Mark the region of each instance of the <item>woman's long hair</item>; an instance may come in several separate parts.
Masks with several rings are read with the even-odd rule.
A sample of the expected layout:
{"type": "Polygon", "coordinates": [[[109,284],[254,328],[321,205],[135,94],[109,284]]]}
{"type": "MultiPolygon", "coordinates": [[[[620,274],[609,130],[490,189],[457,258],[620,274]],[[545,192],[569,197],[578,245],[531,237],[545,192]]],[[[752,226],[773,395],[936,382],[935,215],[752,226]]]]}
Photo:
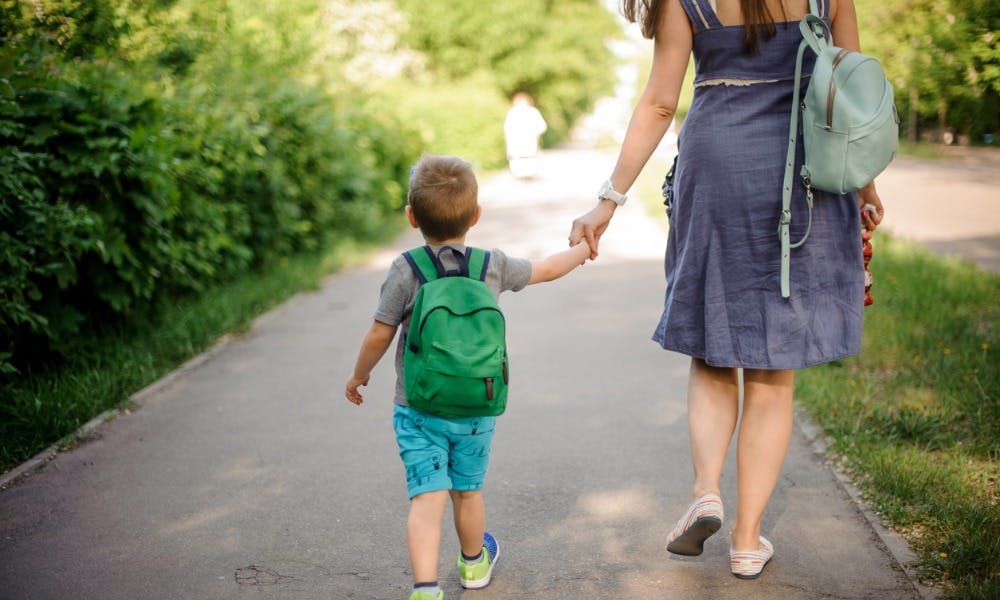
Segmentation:
{"type": "MultiPolygon", "coordinates": [[[[774,36],[776,32],[774,19],[767,5],[765,0],[740,0],[740,6],[745,26],[745,32],[744,41],[746,49],[750,54],[756,52],[759,41],[762,37],[766,40],[774,36]]],[[[644,37],[651,39],[655,36],[656,29],[661,20],[665,5],[665,0],[621,0],[621,10],[627,20],[634,23],[639,23],[644,37]]]]}

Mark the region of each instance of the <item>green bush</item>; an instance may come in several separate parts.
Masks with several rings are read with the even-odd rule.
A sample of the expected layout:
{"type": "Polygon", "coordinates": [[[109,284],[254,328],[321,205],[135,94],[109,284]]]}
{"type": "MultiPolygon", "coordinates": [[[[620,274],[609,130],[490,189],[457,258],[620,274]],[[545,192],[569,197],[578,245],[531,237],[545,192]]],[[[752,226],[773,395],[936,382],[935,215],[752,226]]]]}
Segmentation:
{"type": "MultiPolygon", "coordinates": [[[[550,126],[544,140],[553,142],[564,139],[577,119],[591,109],[595,100],[612,93],[614,84],[614,57],[605,42],[622,35],[612,12],[595,0],[562,0],[558,2],[539,2],[535,0],[513,0],[490,4],[488,10],[481,2],[445,0],[398,0],[398,5],[408,19],[409,28],[403,36],[404,41],[426,58],[426,65],[437,81],[476,81],[479,86],[490,88],[508,101],[514,94],[521,91],[530,93],[550,126]]],[[[478,98],[471,96],[465,99],[471,104],[478,98]]],[[[476,109],[470,105],[462,115],[476,109]]]]}
{"type": "Polygon", "coordinates": [[[382,91],[383,99],[374,104],[392,104],[391,108],[376,105],[371,112],[394,111],[402,119],[420,132],[427,151],[438,154],[457,155],[484,168],[496,168],[505,164],[506,156],[503,123],[510,104],[493,87],[474,80],[453,83],[414,85],[397,82],[382,91]]]}
{"type": "Polygon", "coordinates": [[[95,64],[59,65],[55,72],[24,63],[2,80],[0,103],[0,265],[0,366],[6,372],[71,351],[79,336],[122,321],[151,315],[161,303],[198,292],[254,267],[325,246],[339,236],[365,236],[401,207],[408,168],[420,152],[417,137],[388,118],[376,119],[343,108],[316,88],[289,80],[242,90],[237,103],[197,85],[179,89],[173,96],[162,95],[111,60],[95,64]]]}

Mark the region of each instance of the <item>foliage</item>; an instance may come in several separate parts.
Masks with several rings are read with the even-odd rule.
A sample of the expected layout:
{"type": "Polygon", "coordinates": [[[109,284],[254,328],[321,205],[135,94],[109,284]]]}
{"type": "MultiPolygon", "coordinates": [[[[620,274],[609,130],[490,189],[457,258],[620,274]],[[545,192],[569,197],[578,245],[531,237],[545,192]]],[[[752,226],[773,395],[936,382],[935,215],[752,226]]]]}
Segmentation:
{"type": "Polygon", "coordinates": [[[548,140],[564,137],[576,119],[589,110],[598,97],[611,94],[614,81],[613,56],[604,42],[621,34],[612,14],[599,3],[592,0],[563,0],[559,2],[539,2],[535,0],[515,0],[490,4],[487,11],[479,1],[399,0],[398,5],[408,17],[410,26],[403,38],[410,46],[425,55],[427,67],[437,80],[486,81],[505,99],[520,91],[531,93],[549,124],[548,140]]]}
{"type": "MultiPolygon", "coordinates": [[[[71,353],[80,338],[120,323],[153,317],[165,304],[299,252],[313,252],[339,238],[369,235],[400,209],[408,170],[420,150],[413,130],[387,116],[371,117],[356,111],[352,97],[333,97],[318,86],[289,77],[293,65],[311,55],[311,46],[298,47],[294,36],[273,35],[256,15],[244,19],[236,9],[218,12],[209,26],[190,27],[206,15],[177,3],[164,12],[122,16],[104,4],[66,2],[43,3],[45,19],[30,12],[5,11],[3,25],[8,42],[0,51],[0,265],[0,369],[10,375],[15,367],[39,366],[71,353]],[[156,36],[136,28],[187,20],[191,36],[171,35],[163,47],[142,40],[156,36]],[[107,23],[132,34],[109,40],[107,23]],[[56,36],[49,30],[52,21],[64,24],[56,36]],[[191,52],[174,52],[173,43],[191,52]]],[[[280,15],[276,13],[275,26],[289,25],[280,15]]]]}
{"type": "Polygon", "coordinates": [[[897,104],[904,119],[912,111],[918,123],[947,129],[952,128],[980,140],[983,134],[1000,131],[1000,4],[990,0],[858,0],[857,5],[864,49],[880,59],[896,89],[897,104]]]}
{"type": "Polygon", "coordinates": [[[426,84],[397,81],[383,88],[382,99],[373,101],[373,111],[394,111],[410,126],[421,132],[426,151],[433,153],[457,155],[477,163],[481,168],[498,168],[506,163],[503,126],[505,115],[509,107],[508,101],[489,85],[475,79],[435,84],[426,84]],[[392,101],[392,108],[383,106],[392,101]]]}
{"type": "Polygon", "coordinates": [[[796,397],[835,440],[833,445],[879,512],[905,535],[919,555],[922,575],[945,586],[950,598],[994,597],[1000,583],[1000,499],[996,487],[1000,472],[1000,362],[995,357],[1000,322],[1000,276],[982,272],[970,264],[933,256],[919,247],[878,234],[873,262],[876,304],[866,309],[864,346],[861,357],[803,371],[797,379],[796,397]]]}
{"type": "Polygon", "coordinates": [[[113,49],[128,28],[115,0],[37,0],[29,2],[22,0],[0,0],[0,37],[8,43],[23,42],[25,38],[43,41],[52,49],[57,49],[62,56],[73,58],[89,58],[97,50],[113,49]]]}

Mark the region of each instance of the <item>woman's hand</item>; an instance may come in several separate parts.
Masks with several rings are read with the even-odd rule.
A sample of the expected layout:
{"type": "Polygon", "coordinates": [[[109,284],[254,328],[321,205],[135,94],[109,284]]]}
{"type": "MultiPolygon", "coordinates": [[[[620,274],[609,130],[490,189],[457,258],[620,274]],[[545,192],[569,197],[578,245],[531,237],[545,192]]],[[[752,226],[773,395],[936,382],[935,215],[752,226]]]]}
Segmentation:
{"type": "Polygon", "coordinates": [[[884,218],[884,209],[881,201],[876,191],[874,181],[869,184],[858,191],[859,206],[862,210],[862,226],[870,232],[874,231],[884,218]],[[864,210],[867,205],[870,210],[864,210]]]}
{"type": "Polygon", "coordinates": [[[569,245],[573,247],[579,243],[581,239],[585,239],[590,249],[590,256],[591,260],[597,259],[599,240],[608,226],[616,206],[611,200],[600,200],[597,206],[584,215],[574,220],[569,237],[569,245]]]}

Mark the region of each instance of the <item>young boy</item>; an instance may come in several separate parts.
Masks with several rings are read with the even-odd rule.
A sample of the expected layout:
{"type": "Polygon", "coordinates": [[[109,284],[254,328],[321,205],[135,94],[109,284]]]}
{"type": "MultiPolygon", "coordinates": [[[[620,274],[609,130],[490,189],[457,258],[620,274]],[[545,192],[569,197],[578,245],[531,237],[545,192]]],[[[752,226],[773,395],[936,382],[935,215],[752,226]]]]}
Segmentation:
{"type": "MultiPolygon", "coordinates": [[[[500,552],[494,536],[485,531],[485,507],[481,491],[487,470],[495,417],[442,418],[412,409],[407,404],[403,381],[404,343],[397,343],[394,427],[407,478],[407,486],[411,502],[407,526],[407,539],[415,585],[410,600],[441,600],[444,596],[437,580],[441,524],[449,495],[452,501],[455,525],[461,547],[458,565],[461,587],[472,589],[487,587],[500,552]]],[[[476,179],[469,164],[455,157],[425,155],[412,172],[406,214],[411,226],[419,228],[425,240],[447,268],[455,268],[453,252],[441,250],[448,245],[464,254],[466,233],[481,217],[476,179]]],[[[368,384],[371,372],[390,345],[401,325],[404,340],[420,282],[403,255],[394,260],[382,288],[373,324],[363,342],[353,374],[346,383],[346,397],[359,406],[363,399],[358,387],[368,384]]],[[[495,297],[505,290],[519,291],[527,285],[554,280],[570,272],[590,256],[589,246],[584,243],[536,262],[507,256],[497,249],[491,250],[485,281],[495,297]]]]}

